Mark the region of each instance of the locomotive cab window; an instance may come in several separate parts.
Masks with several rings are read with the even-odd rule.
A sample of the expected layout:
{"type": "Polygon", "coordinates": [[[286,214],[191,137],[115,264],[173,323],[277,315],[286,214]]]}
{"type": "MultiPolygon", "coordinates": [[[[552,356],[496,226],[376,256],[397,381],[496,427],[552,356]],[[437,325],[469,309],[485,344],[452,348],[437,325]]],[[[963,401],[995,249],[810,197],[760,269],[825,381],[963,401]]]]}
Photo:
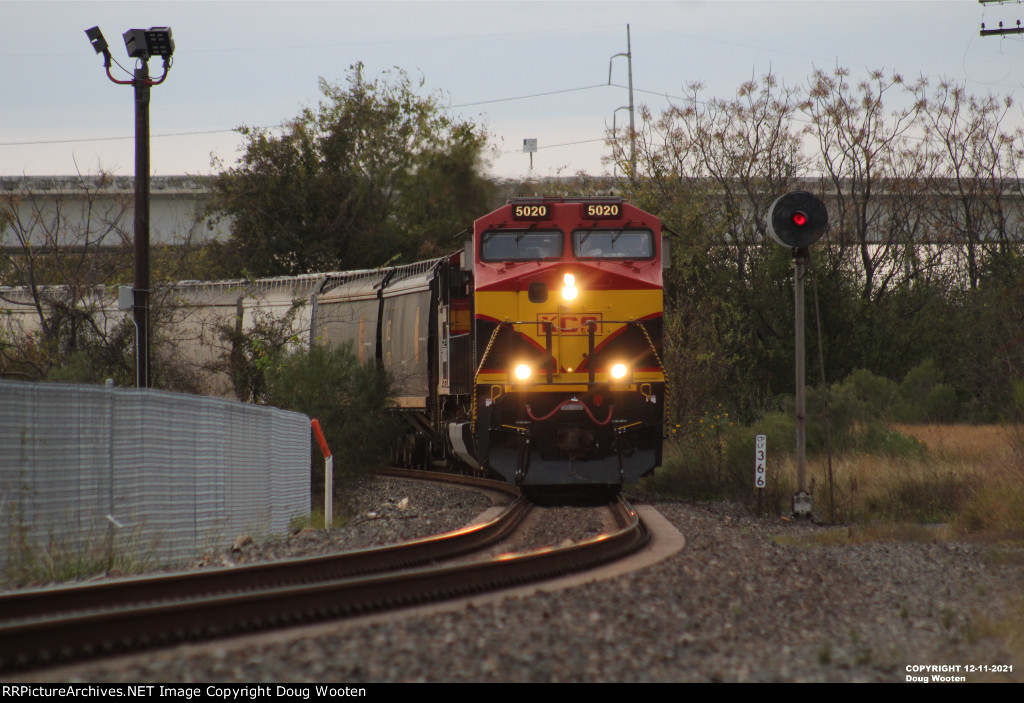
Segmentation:
{"type": "Polygon", "coordinates": [[[555,230],[502,230],[483,232],[481,240],[481,259],[485,261],[536,260],[561,258],[563,249],[563,232],[555,230]]]}
{"type": "Polygon", "coordinates": [[[608,230],[587,229],[573,231],[573,250],[576,257],[602,259],[652,259],[655,254],[653,233],[649,230],[618,229],[608,230]]]}

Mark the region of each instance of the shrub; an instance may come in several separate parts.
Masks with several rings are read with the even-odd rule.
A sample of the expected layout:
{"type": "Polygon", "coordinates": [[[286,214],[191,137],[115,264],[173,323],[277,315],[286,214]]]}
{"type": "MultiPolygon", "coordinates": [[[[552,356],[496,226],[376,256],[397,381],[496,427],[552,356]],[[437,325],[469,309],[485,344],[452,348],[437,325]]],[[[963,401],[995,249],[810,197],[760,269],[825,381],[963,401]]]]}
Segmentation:
{"type": "Polygon", "coordinates": [[[960,403],[956,390],[951,386],[944,383],[941,372],[932,360],[926,360],[908,372],[899,388],[899,398],[893,406],[893,416],[899,421],[909,423],[938,422],[952,422],[967,417],[967,407],[960,403]]]}
{"type": "MultiPolygon", "coordinates": [[[[680,425],[667,445],[663,465],[653,476],[642,483],[642,488],[674,496],[703,500],[728,497],[754,500],[754,447],[756,434],[767,434],[770,462],[776,457],[785,456],[792,452],[795,427],[793,418],[782,413],[769,413],[763,421],[750,428],[730,424],[729,413],[722,411],[709,411],[701,418],[685,427],[680,425]]],[[[769,470],[765,507],[770,510],[782,510],[792,491],[787,478],[775,470],[769,470]]]]}
{"type": "Polygon", "coordinates": [[[854,370],[843,382],[842,386],[848,389],[852,396],[869,408],[873,409],[876,415],[884,417],[890,412],[891,407],[899,395],[899,386],[890,379],[873,374],[869,371],[862,369],[854,370]]]}
{"type": "MultiPolygon", "coordinates": [[[[300,411],[319,421],[335,459],[335,474],[340,478],[360,473],[383,462],[401,430],[401,421],[386,410],[391,383],[387,374],[374,364],[362,365],[347,347],[318,346],[308,350],[292,353],[275,369],[268,373],[268,395],[271,403],[279,407],[300,411]]],[[[319,449],[314,449],[314,466],[322,465],[319,449]]]]}

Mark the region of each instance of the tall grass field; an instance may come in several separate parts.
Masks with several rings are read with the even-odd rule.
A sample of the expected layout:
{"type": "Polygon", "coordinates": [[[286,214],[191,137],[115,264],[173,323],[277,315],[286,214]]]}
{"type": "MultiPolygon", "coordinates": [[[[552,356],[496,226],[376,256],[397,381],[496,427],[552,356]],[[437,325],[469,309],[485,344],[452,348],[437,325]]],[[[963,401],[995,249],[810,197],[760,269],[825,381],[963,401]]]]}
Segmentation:
{"type": "MultiPolygon", "coordinates": [[[[1008,425],[856,424],[834,433],[830,483],[828,454],[822,438],[809,433],[808,479],[817,519],[842,523],[924,525],[939,529],[948,536],[1024,540],[1024,427],[1008,425]]],[[[645,489],[692,499],[738,498],[753,507],[759,503],[754,483],[754,438],[758,433],[768,436],[768,482],[760,497],[763,511],[788,514],[792,495],[796,492],[795,439],[791,420],[777,414],[752,427],[731,426],[725,417],[709,414],[694,425],[679,428],[666,447],[664,466],[642,484],[645,489]]]]}

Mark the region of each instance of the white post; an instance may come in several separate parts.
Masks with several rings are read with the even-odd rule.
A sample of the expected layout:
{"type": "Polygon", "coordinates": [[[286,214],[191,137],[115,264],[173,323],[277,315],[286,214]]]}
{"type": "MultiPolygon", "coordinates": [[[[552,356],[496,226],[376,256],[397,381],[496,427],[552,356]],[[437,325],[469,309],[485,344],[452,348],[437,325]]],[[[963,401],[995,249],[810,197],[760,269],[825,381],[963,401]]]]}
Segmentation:
{"type": "Polygon", "coordinates": [[[328,446],[319,423],[317,419],[311,419],[311,426],[325,459],[324,492],[324,528],[328,530],[332,527],[333,521],[333,456],[328,446]]]}
{"type": "Polygon", "coordinates": [[[333,523],[333,455],[328,455],[325,460],[325,496],[324,515],[325,529],[330,529],[333,523]]]}

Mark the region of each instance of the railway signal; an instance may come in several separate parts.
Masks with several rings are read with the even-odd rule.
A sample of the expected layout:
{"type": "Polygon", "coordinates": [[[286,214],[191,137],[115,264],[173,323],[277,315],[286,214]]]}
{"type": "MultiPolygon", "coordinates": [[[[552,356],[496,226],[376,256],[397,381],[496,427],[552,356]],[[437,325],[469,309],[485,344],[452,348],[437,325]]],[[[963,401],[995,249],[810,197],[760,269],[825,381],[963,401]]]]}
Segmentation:
{"type": "Polygon", "coordinates": [[[811,515],[811,497],[808,491],[806,463],[805,363],[804,304],[804,284],[809,258],[809,247],[820,239],[828,228],[828,212],[823,202],[811,193],[799,191],[780,196],[772,204],[767,215],[768,233],[775,242],[792,249],[795,270],[794,283],[795,350],[797,457],[797,471],[798,491],[793,498],[793,514],[804,517],[811,515]]]}
{"type": "Polygon", "coordinates": [[[811,193],[801,191],[787,194],[779,197],[770,206],[768,218],[768,233],[780,245],[798,249],[805,249],[819,240],[828,227],[828,216],[827,209],[822,201],[811,193]]]}

